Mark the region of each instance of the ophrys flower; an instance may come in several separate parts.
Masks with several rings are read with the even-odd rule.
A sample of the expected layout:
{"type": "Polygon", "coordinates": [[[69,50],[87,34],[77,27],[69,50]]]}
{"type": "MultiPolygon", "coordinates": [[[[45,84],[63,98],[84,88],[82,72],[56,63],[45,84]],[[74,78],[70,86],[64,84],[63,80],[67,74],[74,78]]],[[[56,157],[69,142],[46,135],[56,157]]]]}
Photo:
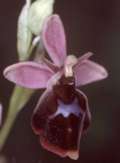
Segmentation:
{"type": "Polygon", "coordinates": [[[44,57],[41,62],[37,63],[32,61],[28,61],[15,64],[10,66],[6,68],[4,72],[4,76],[9,80],[21,86],[35,89],[44,88],[46,89],[39,101],[34,111],[32,118],[32,127],[35,133],[40,136],[40,141],[43,147],[52,152],[57,154],[62,157],[66,157],[67,156],[73,159],[78,159],[79,155],[79,149],[81,136],[82,136],[89,126],[91,119],[91,115],[89,110],[87,97],[81,91],[76,88],[78,87],[96,81],[101,80],[107,77],[107,72],[104,67],[90,60],[89,57],[93,54],[89,52],[77,59],[74,55],[67,55],[66,48],[66,43],[65,34],[62,22],[58,15],[52,15],[46,19],[43,27],[41,39],[45,49],[53,62],[52,62],[44,57]]]}

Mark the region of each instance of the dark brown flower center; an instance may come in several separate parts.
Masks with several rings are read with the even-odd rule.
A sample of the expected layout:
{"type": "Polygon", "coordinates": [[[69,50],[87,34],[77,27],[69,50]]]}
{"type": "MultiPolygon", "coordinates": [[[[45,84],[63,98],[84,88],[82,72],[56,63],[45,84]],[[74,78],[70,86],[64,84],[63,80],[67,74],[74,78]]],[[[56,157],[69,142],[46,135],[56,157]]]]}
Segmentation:
{"type": "Polygon", "coordinates": [[[68,78],[62,77],[59,82],[58,84],[53,87],[52,91],[46,91],[45,95],[44,96],[38,105],[33,115],[32,120],[32,126],[35,132],[39,135],[43,137],[53,145],[57,146],[65,150],[76,150],[78,147],[79,142],[79,138],[82,123],[83,123],[83,116],[84,112],[86,109],[85,101],[83,97],[75,88],[74,79],[70,77],[71,78],[68,78]]]}

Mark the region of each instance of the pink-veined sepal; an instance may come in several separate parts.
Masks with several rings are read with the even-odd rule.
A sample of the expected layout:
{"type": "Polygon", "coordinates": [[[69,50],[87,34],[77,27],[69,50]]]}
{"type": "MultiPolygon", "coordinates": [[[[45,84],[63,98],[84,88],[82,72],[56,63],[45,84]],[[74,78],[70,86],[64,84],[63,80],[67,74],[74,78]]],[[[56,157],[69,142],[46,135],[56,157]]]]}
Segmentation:
{"type": "Polygon", "coordinates": [[[4,74],[5,78],[20,86],[28,88],[36,89],[39,88],[46,88],[48,80],[51,78],[54,73],[47,65],[43,64],[39,64],[34,62],[29,61],[27,62],[23,62],[15,64],[12,65],[7,67],[4,71],[4,74]]]}
{"type": "Polygon", "coordinates": [[[108,75],[108,74],[105,68],[102,66],[94,62],[89,60],[90,59],[85,59],[81,61],[80,59],[77,64],[76,64],[74,68],[75,80],[76,86],[80,86],[84,85],[97,81],[101,80],[107,77],[108,75]]]}
{"type": "Polygon", "coordinates": [[[42,40],[46,50],[47,50],[48,53],[53,62],[59,67],[62,66],[66,57],[66,41],[64,29],[62,22],[59,16],[57,15],[53,15],[49,17],[48,18],[45,22],[43,27],[42,36],[42,40]]]}

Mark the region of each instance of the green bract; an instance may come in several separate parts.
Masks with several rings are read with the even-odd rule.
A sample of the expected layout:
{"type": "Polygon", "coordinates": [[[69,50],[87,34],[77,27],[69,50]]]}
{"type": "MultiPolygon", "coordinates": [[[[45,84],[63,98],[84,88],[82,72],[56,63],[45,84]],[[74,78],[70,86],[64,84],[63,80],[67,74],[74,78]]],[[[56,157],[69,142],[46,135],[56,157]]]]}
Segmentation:
{"type": "Polygon", "coordinates": [[[27,1],[25,5],[23,7],[20,14],[18,21],[18,25],[17,40],[17,48],[20,62],[21,61],[26,60],[28,59],[30,54],[29,51],[30,46],[32,38],[32,34],[29,28],[28,27],[28,14],[30,6],[30,3],[27,1]]]}
{"type": "Polygon", "coordinates": [[[46,17],[47,17],[52,14],[53,10],[53,8],[54,0],[38,0],[34,2],[31,6],[29,10],[28,19],[29,28],[30,28],[33,34],[38,35],[40,34],[43,23],[46,17]]]}

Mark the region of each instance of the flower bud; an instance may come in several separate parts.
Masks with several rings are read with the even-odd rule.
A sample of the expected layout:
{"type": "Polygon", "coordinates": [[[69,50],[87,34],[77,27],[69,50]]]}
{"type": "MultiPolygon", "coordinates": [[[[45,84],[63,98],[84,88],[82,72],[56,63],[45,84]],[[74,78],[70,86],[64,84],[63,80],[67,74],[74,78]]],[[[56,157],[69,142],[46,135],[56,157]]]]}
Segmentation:
{"type": "Polygon", "coordinates": [[[29,10],[28,21],[29,27],[31,30],[33,34],[38,35],[39,35],[40,32],[45,18],[52,14],[53,10],[53,8],[54,0],[38,0],[34,2],[31,6],[29,10]]]}
{"type": "Polygon", "coordinates": [[[30,6],[30,1],[26,1],[26,3],[23,7],[19,16],[18,21],[18,25],[17,40],[17,47],[19,58],[20,61],[27,60],[29,56],[30,55],[28,51],[29,51],[30,46],[32,37],[32,34],[28,26],[28,13],[30,6]]]}

